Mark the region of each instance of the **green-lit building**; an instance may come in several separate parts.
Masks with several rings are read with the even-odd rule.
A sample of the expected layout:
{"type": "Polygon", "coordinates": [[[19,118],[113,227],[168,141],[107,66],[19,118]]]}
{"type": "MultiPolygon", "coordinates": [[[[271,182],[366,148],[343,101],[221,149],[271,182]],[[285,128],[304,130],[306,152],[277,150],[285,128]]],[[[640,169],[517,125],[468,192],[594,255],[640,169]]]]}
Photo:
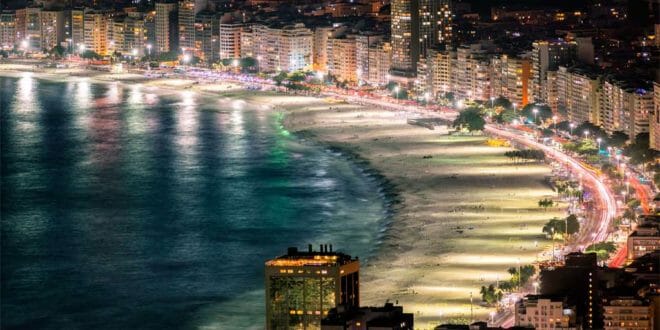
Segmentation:
{"type": "Polygon", "coordinates": [[[342,253],[332,251],[332,246],[322,245],[319,251],[313,251],[311,244],[306,252],[300,251],[296,248],[289,248],[287,254],[267,261],[265,267],[266,317],[266,326],[267,330],[304,329],[320,329],[322,319],[328,315],[329,310],[339,305],[359,307],[359,263],[358,259],[342,253]]]}

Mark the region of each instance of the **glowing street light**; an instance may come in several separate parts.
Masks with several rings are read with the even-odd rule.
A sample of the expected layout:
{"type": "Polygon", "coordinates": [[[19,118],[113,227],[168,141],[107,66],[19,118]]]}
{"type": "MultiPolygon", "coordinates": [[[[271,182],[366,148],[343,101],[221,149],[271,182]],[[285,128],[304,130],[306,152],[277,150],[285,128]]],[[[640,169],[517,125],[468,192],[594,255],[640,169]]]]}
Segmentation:
{"type": "Polygon", "coordinates": [[[239,60],[237,59],[233,59],[232,62],[232,64],[235,68],[239,66],[239,60]]]}
{"type": "Polygon", "coordinates": [[[429,92],[425,92],[424,94],[424,98],[427,103],[430,101],[430,94],[429,92]]]}
{"type": "Polygon", "coordinates": [[[539,282],[537,281],[533,282],[532,284],[535,290],[535,294],[538,294],[539,282]]]}
{"type": "Polygon", "coordinates": [[[20,45],[25,51],[28,48],[29,44],[29,43],[27,39],[23,39],[25,40],[22,40],[20,45]]]}
{"type": "Polygon", "coordinates": [[[569,124],[571,137],[573,134],[573,129],[575,128],[575,124],[573,123],[571,123],[569,124]]]}
{"type": "Polygon", "coordinates": [[[537,108],[533,108],[534,119],[534,123],[536,124],[537,118],[538,110],[537,108]]]}
{"type": "Polygon", "coordinates": [[[494,101],[495,97],[490,97],[491,104],[491,108],[494,108],[494,101]]]}
{"type": "Polygon", "coordinates": [[[138,50],[134,48],[133,50],[132,48],[132,54],[134,57],[138,55],[138,50]]]}
{"type": "Polygon", "coordinates": [[[188,63],[190,62],[191,58],[192,57],[188,54],[184,54],[183,57],[183,62],[187,64],[188,63]]]}
{"type": "Polygon", "coordinates": [[[588,138],[589,134],[589,132],[590,131],[586,130],[584,132],[585,139],[588,138]]]}
{"type": "Polygon", "coordinates": [[[79,47],[79,52],[82,53],[84,52],[86,48],[84,44],[80,44],[79,47]]]}
{"type": "Polygon", "coordinates": [[[600,152],[601,146],[601,144],[602,140],[599,136],[596,140],[598,144],[598,149],[600,152]]]}
{"type": "Polygon", "coordinates": [[[152,46],[150,43],[146,45],[146,47],[148,51],[148,55],[151,56],[151,52],[152,46]]]}
{"type": "Polygon", "coordinates": [[[398,99],[399,97],[400,88],[399,86],[395,86],[394,88],[395,98],[398,99]]]}
{"type": "Polygon", "coordinates": [[[514,103],[516,102],[512,103],[513,108],[514,112],[514,116],[516,112],[516,103],[514,103]]]}
{"type": "Polygon", "coordinates": [[[464,101],[461,99],[460,98],[457,102],[456,106],[458,109],[462,109],[464,105],[464,101]]]}
{"type": "Polygon", "coordinates": [[[322,82],[324,78],[324,73],[321,71],[317,71],[316,74],[315,73],[317,79],[322,82]]]}

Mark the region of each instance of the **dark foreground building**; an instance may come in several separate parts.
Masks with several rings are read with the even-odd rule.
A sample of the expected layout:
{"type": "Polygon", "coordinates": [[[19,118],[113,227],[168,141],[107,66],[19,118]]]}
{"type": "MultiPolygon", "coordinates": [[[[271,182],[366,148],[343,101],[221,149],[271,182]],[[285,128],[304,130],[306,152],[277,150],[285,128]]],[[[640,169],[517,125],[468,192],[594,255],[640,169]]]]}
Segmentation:
{"type": "Polygon", "coordinates": [[[327,316],[330,310],[340,305],[352,308],[359,306],[359,260],[343,253],[332,251],[332,246],[322,245],[319,251],[313,251],[311,244],[307,251],[298,251],[296,247],[289,248],[287,254],[268,261],[265,266],[266,317],[266,328],[279,330],[290,329],[320,329],[322,319],[327,316]]]}
{"type": "Polygon", "coordinates": [[[413,321],[414,317],[412,313],[403,313],[403,306],[395,306],[391,303],[387,303],[382,307],[372,307],[350,308],[340,306],[335,309],[331,310],[327,317],[322,320],[321,326],[321,330],[368,330],[372,329],[385,330],[414,330],[413,321]]]}

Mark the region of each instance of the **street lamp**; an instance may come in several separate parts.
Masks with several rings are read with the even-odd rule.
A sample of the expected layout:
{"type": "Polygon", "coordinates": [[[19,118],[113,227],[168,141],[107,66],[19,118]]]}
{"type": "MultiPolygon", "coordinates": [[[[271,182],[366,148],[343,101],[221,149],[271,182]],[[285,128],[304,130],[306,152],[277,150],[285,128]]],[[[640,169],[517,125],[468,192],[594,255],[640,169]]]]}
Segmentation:
{"type": "Polygon", "coordinates": [[[191,56],[189,54],[185,54],[184,53],[183,58],[184,65],[189,63],[191,59],[191,56]]]}
{"type": "Polygon", "coordinates": [[[149,58],[151,55],[151,50],[152,46],[150,43],[146,45],[146,49],[147,47],[149,58]]]}
{"type": "Polygon", "coordinates": [[[538,293],[539,282],[538,281],[534,281],[536,282],[533,282],[533,286],[535,290],[535,294],[539,294],[538,293]]]}
{"type": "Polygon", "coordinates": [[[534,122],[536,125],[537,119],[538,109],[536,108],[535,108],[531,111],[533,111],[534,117],[534,122]]]}
{"type": "Polygon", "coordinates": [[[400,88],[399,86],[395,86],[394,89],[395,94],[395,98],[397,99],[399,98],[399,94],[400,88]]]}
{"type": "Polygon", "coordinates": [[[554,114],[552,118],[553,122],[553,128],[555,132],[556,135],[556,124],[558,117],[555,115],[554,114]]]}
{"type": "Polygon", "coordinates": [[[596,140],[598,144],[598,149],[600,152],[601,146],[602,138],[598,137],[596,140]]]}
{"type": "Polygon", "coordinates": [[[515,102],[513,103],[512,104],[514,112],[514,116],[515,116],[516,110],[516,103],[515,102]]]}
{"type": "Polygon", "coordinates": [[[132,50],[132,56],[135,57],[138,55],[138,50],[134,48],[132,50]]]}
{"type": "Polygon", "coordinates": [[[79,51],[80,53],[84,53],[86,48],[84,44],[80,44],[79,47],[79,51]]]}
{"type": "Polygon", "coordinates": [[[587,130],[584,131],[585,139],[588,138],[589,134],[589,131],[587,130]]]}
{"type": "Polygon", "coordinates": [[[491,108],[494,108],[494,101],[495,97],[490,97],[491,104],[491,108]]]}
{"type": "Polygon", "coordinates": [[[496,314],[496,312],[495,311],[491,311],[489,314],[490,318],[490,321],[491,325],[494,325],[494,317],[496,314]]]}
{"type": "Polygon", "coordinates": [[[569,124],[571,137],[573,134],[573,129],[575,128],[575,124],[573,123],[571,123],[569,124]]]}

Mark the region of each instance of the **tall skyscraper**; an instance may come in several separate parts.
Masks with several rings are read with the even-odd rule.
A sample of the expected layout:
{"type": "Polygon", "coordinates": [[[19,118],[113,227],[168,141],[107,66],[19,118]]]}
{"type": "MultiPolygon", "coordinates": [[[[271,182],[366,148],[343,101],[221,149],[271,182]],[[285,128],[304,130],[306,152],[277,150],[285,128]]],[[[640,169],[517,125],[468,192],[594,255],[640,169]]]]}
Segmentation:
{"type": "Polygon", "coordinates": [[[198,13],[207,8],[207,2],[204,0],[179,0],[178,17],[179,41],[179,47],[185,50],[195,50],[195,18],[198,13]]]}
{"type": "Polygon", "coordinates": [[[559,65],[565,65],[576,59],[577,49],[577,44],[574,42],[569,42],[562,40],[551,40],[549,41],[538,41],[533,43],[532,58],[532,81],[531,85],[533,98],[535,102],[544,101],[548,99],[547,84],[547,72],[557,70],[559,65]]]}
{"type": "Polygon", "coordinates": [[[80,45],[84,44],[84,9],[72,9],[70,17],[72,22],[70,23],[71,29],[71,47],[77,50],[80,45]]]}
{"type": "Polygon", "coordinates": [[[451,8],[449,0],[393,0],[391,4],[392,61],[391,75],[393,79],[409,86],[417,71],[417,63],[421,57],[425,57],[427,50],[436,45],[451,43],[451,8]]]}
{"type": "Polygon", "coordinates": [[[266,303],[266,329],[320,329],[320,321],[328,315],[329,310],[339,305],[343,305],[347,307],[359,307],[359,261],[345,254],[332,251],[332,247],[322,246],[320,251],[313,251],[310,244],[308,251],[304,252],[294,248],[289,248],[287,254],[266,262],[265,277],[266,303]]]}
{"type": "Polygon", "coordinates": [[[177,4],[172,2],[157,2],[155,6],[156,12],[156,52],[160,53],[178,50],[177,8],[177,4]]]}
{"type": "Polygon", "coordinates": [[[10,49],[17,43],[16,14],[14,11],[2,11],[0,14],[0,49],[10,49]]]}

